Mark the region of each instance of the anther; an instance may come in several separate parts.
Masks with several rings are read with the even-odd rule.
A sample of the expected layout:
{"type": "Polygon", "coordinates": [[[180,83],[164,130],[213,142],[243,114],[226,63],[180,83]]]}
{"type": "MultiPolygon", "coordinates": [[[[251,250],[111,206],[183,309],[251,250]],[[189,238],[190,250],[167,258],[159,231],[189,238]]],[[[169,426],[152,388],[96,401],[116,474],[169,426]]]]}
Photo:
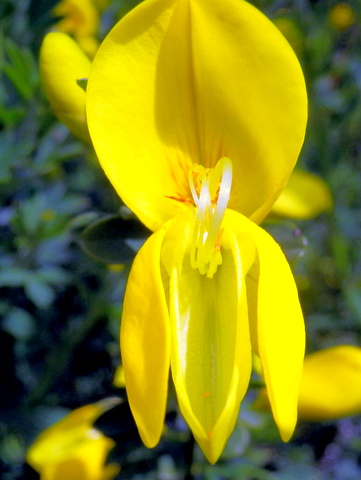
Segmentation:
{"type": "Polygon", "coordinates": [[[189,172],[189,180],[190,188],[196,209],[195,215],[191,254],[191,264],[193,268],[197,268],[201,274],[205,274],[207,277],[212,278],[218,267],[222,262],[221,251],[222,223],[229,199],[230,195],[232,179],[232,162],[228,157],[222,157],[213,169],[207,169],[199,165],[193,165],[189,172]]]}

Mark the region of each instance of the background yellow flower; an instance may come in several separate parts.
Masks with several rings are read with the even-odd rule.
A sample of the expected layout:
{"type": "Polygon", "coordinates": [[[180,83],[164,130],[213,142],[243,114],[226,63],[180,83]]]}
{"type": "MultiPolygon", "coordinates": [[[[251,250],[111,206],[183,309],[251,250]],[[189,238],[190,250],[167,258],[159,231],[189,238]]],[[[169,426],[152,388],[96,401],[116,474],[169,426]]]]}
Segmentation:
{"type": "Polygon", "coordinates": [[[118,402],[110,399],[78,408],[72,412],[63,419],[40,434],[27,452],[27,461],[40,475],[41,480],[59,480],[63,479],[74,480],[112,480],[117,474],[120,468],[114,464],[106,464],[106,459],[110,451],[114,447],[115,443],[93,427],[93,422],[105,411],[118,402]]]}

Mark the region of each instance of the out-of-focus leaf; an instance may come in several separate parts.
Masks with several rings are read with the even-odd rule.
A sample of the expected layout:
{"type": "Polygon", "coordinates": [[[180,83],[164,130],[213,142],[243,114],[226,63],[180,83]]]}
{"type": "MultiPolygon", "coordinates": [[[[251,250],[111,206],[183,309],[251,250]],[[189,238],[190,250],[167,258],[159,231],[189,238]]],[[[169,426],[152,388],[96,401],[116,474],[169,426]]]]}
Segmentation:
{"type": "Polygon", "coordinates": [[[361,326],[361,281],[359,280],[357,281],[350,282],[343,286],[343,290],[346,300],[348,306],[350,310],[354,315],[361,326]]]}
{"type": "Polygon", "coordinates": [[[325,29],[315,27],[309,32],[305,39],[306,45],[306,49],[308,50],[310,57],[310,63],[315,71],[318,72],[323,70],[329,57],[332,46],[332,39],[330,33],[325,29]]]}
{"type": "MultiPolygon", "coordinates": [[[[17,288],[24,288],[25,293],[29,300],[33,302],[38,308],[47,308],[53,301],[55,296],[53,288],[49,284],[57,285],[54,276],[56,273],[56,269],[45,269],[39,272],[36,272],[16,267],[4,269],[0,272],[0,287],[17,288]]],[[[65,274],[61,280],[65,281],[65,274]]],[[[58,275],[61,275],[58,268],[58,275]]]]}
{"type": "Polygon", "coordinates": [[[23,119],[25,115],[25,110],[20,107],[15,107],[5,108],[4,106],[0,105],[0,123],[1,123],[6,127],[11,127],[17,124],[23,119]]]}
{"type": "Polygon", "coordinates": [[[26,340],[31,336],[34,331],[35,326],[34,322],[34,318],[26,311],[22,309],[13,307],[12,309],[4,318],[2,325],[5,330],[16,338],[20,340],[26,340]]]}
{"type": "Polygon", "coordinates": [[[333,258],[334,264],[338,273],[342,275],[348,274],[350,267],[350,243],[347,241],[345,229],[343,229],[342,233],[336,232],[331,236],[330,243],[332,247],[333,253],[333,258]]]}
{"type": "Polygon", "coordinates": [[[51,11],[56,4],[59,3],[59,0],[31,0],[29,6],[28,10],[30,23],[38,27],[45,29],[46,26],[49,26],[57,20],[51,15],[51,11]]]}
{"type": "Polygon", "coordinates": [[[87,213],[82,213],[72,219],[71,220],[68,225],[70,229],[72,229],[85,228],[98,219],[98,214],[95,212],[85,212],[87,213]]]}
{"type": "Polygon", "coordinates": [[[44,203],[43,199],[40,195],[36,195],[33,197],[26,200],[28,201],[22,202],[19,206],[19,214],[22,225],[25,231],[29,235],[35,235],[39,227],[41,220],[41,214],[44,208],[44,203]]]}
{"type": "Polygon", "coordinates": [[[97,260],[107,263],[114,264],[125,263],[133,260],[134,256],[151,232],[138,221],[134,219],[125,220],[120,216],[110,216],[95,222],[85,229],[81,235],[80,239],[80,243],[85,252],[97,260]]]}
{"type": "Polygon", "coordinates": [[[22,287],[31,280],[31,273],[27,270],[17,267],[12,268],[4,269],[0,272],[0,287],[22,287]]]}
{"type": "Polygon", "coordinates": [[[55,293],[52,287],[51,287],[46,283],[41,280],[38,276],[34,275],[30,282],[25,283],[25,292],[27,296],[37,307],[42,309],[50,306],[55,298],[55,293]]]}
{"type": "Polygon", "coordinates": [[[37,271],[37,278],[44,282],[55,286],[57,285],[61,286],[66,284],[71,280],[71,275],[62,269],[60,268],[50,266],[37,271]]]}
{"type": "Polygon", "coordinates": [[[71,143],[67,142],[68,138],[68,131],[61,124],[57,124],[51,128],[39,139],[33,161],[33,164],[40,173],[46,173],[53,170],[61,165],[61,162],[66,159],[73,158],[80,155],[84,152],[84,146],[78,142],[73,142],[71,143]]]}
{"type": "Polygon", "coordinates": [[[20,143],[12,130],[5,130],[0,133],[0,184],[7,182],[11,179],[11,175],[12,169],[22,162],[30,153],[33,146],[23,139],[20,143]]]}
{"type": "Polygon", "coordinates": [[[33,57],[31,53],[28,49],[20,48],[10,39],[5,39],[5,53],[8,60],[5,63],[3,68],[4,72],[17,90],[24,99],[28,100],[32,98],[34,94],[34,90],[38,81],[38,77],[37,68],[33,57]]]}
{"type": "Polygon", "coordinates": [[[37,249],[36,255],[37,261],[40,265],[58,265],[64,262],[68,262],[71,257],[69,252],[68,247],[71,241],[71,237],[67,232],[63,232],[62,235],[56,236],[58,237],[48,239],[42,242],[41,248],[37,249]]]}

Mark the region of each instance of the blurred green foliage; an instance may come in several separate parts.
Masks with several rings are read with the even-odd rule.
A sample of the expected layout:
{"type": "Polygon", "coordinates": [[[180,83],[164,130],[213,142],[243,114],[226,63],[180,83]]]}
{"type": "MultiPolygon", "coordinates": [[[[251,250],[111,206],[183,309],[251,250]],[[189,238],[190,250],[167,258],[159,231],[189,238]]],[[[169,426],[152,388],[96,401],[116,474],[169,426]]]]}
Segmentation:
{"type": "MultiPolygon", "coordinates": [[[[71,409],[113,395],[125,396],[125,392],[111,385],[115,369],[119,362],[118,335],[122,296],[130,262],[148,233],[122,204],[102,172],[90,147],[77,140],[55,119],[41,90],[37,65],[38,51],[42,38],[54,22],[51,13],[55,0],[29,1],[3,0],[0,5],[0,248],[0,369],[2,382],[0,398],[0,476],[7,480],[39,477],[24,461],[26,449],[38,433],[71,409]]],[[[274,20],[293,46],[304,69],[310,99],[310,116],[307,136],[299,165],[322,176],[332,188],[335,205],[333,213],[292,225],[286,221],[265,225],[281,243],[293,264],[306,318],[309,351],[344,343],[361,345],[361,7],[360,0],[346,2],[354,13],[353,23],[342,28],[330,20],[331,9],[338,2],[325,0],[254,0],[254,4],[274,20]]],[[[208,466],[176,410],[175,401],[171,396],[164,440],[155,450],[145,450],[139,439],[126,402],[103,415],[97,422],[97,427],[119,442],[111,456],[122,464],[119,479],[270,480],[356,480],[361,478],[361,416],[320,424],[300,424],[292,442],[282,445],[269,414],[252,410],[253,391],[244,403],[238,425],[219,463],[215,466],[208,466]]],[[[114,0],[102,14],[100,37],[137,1],[114,0]]]]}

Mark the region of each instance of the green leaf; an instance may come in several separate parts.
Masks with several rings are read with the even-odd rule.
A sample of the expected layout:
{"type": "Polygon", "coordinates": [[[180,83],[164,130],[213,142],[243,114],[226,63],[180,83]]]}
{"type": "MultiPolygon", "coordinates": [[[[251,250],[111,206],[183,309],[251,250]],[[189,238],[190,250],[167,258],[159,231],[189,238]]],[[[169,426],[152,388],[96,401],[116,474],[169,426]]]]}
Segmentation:
{"type": "Polygon", "coordinates": [[[359,279],[348,282],[347,281],[343,287],[343,290],[345,297],[347,305],[350,310],[355,317],[359,324],[361,324],[361,281],[359,279]]]}
{"type": "Polygon", "coordinates": [[[41,269],[37,271],[37,278],[46,283],[56,286],[61,286],[65,285],[69,283],[71,279],[71,275],[62,269],[60,268],[47,266],[47,267],[41,269]]]}
{"type": "Polygon", "coordinates": [[[0,122],[4,124],[5,126],[10,127],[11,127],[19,123],[25,116],[25,111],[23,108],[19,107],[11,107],[5,108],[4,106],[0,105],[0,122]]]}
{"type": "Polygon", "coordinates": [[[77,85],[81,88],[86,92],[86,91],[88,80],[87,78],[81,78],[76,80],[77,85]]]}
{"type": "Polygon", "coordinates": [[[127,263],[133,260],[134,256],[151,232],[137,220],[133,219],[125,220],[120,216],[109,216],[93,223],[84,230],[80,238],[80,244],[86,253],[95,259],[104,263],[117,264],[127,263]]]}
{"type": "MultiPolygon", "coordinates": [[[[47,308],[54,300],[55,296],[53,288],[47,284],[48,280],[51,283],[56,284],[54,276],[56,273],[56,269],[43,269],[40,273],[27,270],[17,267],[11,267],[0,272],[0,287],[14,287],[12,288],[23,287],[26,295],[38,308],[47,308]]],[[[59,279],[64,281],[64,277],[59,279]]],[[[59,268],[58,270],[58,276],[59,274],[59,268]]]]}
{"type": "Polygon", "coordinates": [[[5,54],[8,59],[3,68],[4,72],[22,97],[27,100],[31,99],[34,94],[35,88],[38,82],[38,76],[36,64],[30,50],[20,48],[10,39],[5,39],[5,54]]]}
{"type": "Polygon", "coordinates": [[[25,340],[29,338],[33,333],[35,329],[34,317],[24,310],[13,306],[8,315],[6,315],[3,321],[3,326],[4,330],[11,334],[16,338],[20,340],[25,340]]]}
{"type": "Polygon", "coordinates": [[[25,292],[28,298],[39,308],[44,309],[49,307],[55,298],[55,294],[53,288],[51,287],[40,279],[34,274],[31,280],[25,284],[25,292]]]}
{"type": "Polygon", "coordinates": [[[27,270],[17,267],[13,267],[11,268],[3,269],[0,273],[0,287],[23,287],[31,279],[32,273],[27,270]]]}

